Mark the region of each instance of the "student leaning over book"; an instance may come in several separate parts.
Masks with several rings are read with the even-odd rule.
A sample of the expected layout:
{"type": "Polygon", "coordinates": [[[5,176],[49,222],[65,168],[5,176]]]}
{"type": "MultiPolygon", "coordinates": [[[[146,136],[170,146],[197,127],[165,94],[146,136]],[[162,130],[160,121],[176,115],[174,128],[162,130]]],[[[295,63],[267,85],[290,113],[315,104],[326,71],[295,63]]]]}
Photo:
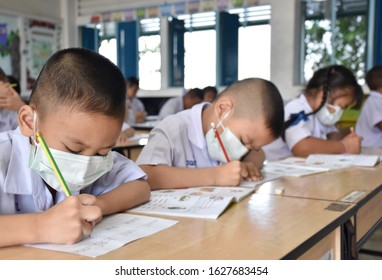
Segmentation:
{"type": "Polygon", "coordinates": [[[362,138],[354,133],[352,129],[345,137],[336,129],[335,125],[339,120],[344,109],[352,104],[359,105],[362,100],[362,91],[351,71],[344,67],[339,65],[335,65],[323,68],[315,72],[313,76],[309,81],[304,91],[296,98],[292,100],[285,105],[285,134],[270,144],[264,147],[267,160],[274,160],[294,155],[295,156],[305,157],[311,154],[330,154],[351,153],[356,154],[360,153],[360,145],[362,138]]]}
{"type": "Polygon", "coordinates": [[[366,77],[366,82],[370,90],[370,94],[363,106],[356,125],[356,133],[363,137],[362,146],[367,147],[373,147],[382,148],[382,65],[374,67],[367,72],[366,77]]]}
{"type": "Polygon", "coordinates": [[[281,134],[283,126],[283,102],[280,94],[274,83],[258,78],[251,78],[236,82],[223,91],[213,103],[204,103],[198,104],[189,109],[167,117],[152,130],[147,144],[138,157],[137,162],[148,175],[148,182],[153,189],[174,188],[217,185],[224,186],[237,186],[243,178],[252,181],[261,177],[260,171],[264,158],[261,147],[275,139],[281,134]]]}
{"type": "Polygon", "coordinates": [[[18,117],[19,126],[16,130],[0,133],[0,246],[6,246],[27,243],[75,243],[91,233],[96,223],[101,220],[102,216],[125,210],[149,200],[150,188],[145,180],[146,174],[131,161],[111,150],[120,134],[125,112],[125,81],[119,69],[103,56],[89,50],[73,48],[59,51],[49,59],[40,74],[33,88],[29,105],[21,106],[18,117]],[[45,138],[47,145],[69,188],[68,194],[74,194],[67,197],[46,155],[41,135],[45,138]]]}

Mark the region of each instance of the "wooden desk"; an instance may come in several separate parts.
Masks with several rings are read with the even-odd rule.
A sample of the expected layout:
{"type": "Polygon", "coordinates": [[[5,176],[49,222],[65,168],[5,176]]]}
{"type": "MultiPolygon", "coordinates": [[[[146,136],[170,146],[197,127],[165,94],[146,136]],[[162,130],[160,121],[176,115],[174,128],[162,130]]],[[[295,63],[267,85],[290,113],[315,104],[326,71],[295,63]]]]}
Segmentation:
{"type": "Polygon", "coordinates": [[[137,133],[132,137],[128,138],[126,142],[117,144],[113,149],[113,150],[118,152],[124,155],[130,159],[134,161],[137,159],[142,149],[146,144],[148,140],[149,134],[147,133],[137,133]]]}
{"type": "Polygon", "coordinates": [[[274,194],[276,189],[284,188],[283,196],[310,199],[314,199],[338,202],[346,196],[353,192],[358,191],[365,193],[356,200],[352,202],[356,207],[356,213],[352,220],[355,228],[356,246],[355,251],[358,252],[359,250],[382,221],[382,164],[372,168],[358,168],[354,167],[338,170],[297,178],[289,177],[285,177],[269,182],[263,184],[257,188],[257,193],[263,193],[274,194]]]}
{"type": "Polygon", "coordinates": [[[142,123],[135,123],[130,126],[137,130],[142,130],[148,132],[156,126],[160,121],[158,120],[149,120],[142,123]]]}
{"type": "MultiPolygon", "coordinates": [[[[342,211],[333,211],[325,209],[332,203],[327,201],[254,194],[241,202],[233,205],[216,220],[187,218],[172,218],[168,216],[161,216],[166,218],[178,220],[178,224],[170,228],[148,237],[135,241],[107,254],[99,257],[99,259],[144,259],[148,260],[157,259],[165,260],[174,259],[235,259],[239,260],[250,259],[316,259],[329,254],[336,259],[340,259],[340,226],[354,214],[354,204],[343,204],[349,207],[342,211]]],[[[87,258],[70,254],[20,246],[0,248],[0,259],[84,259],[87,258]]]]}

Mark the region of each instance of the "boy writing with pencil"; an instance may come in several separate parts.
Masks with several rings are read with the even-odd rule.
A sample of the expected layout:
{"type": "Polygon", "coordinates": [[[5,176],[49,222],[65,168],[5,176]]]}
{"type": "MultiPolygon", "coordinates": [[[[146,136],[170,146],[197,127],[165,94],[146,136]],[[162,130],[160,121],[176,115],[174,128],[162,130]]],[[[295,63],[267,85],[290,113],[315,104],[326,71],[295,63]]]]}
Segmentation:
{"type": "Polygon", "coordinates": [[[147,201],[150,188],[145,180],[146,174],[131,161],[111,150],[120,134],[125,112],[125,81],[119,69],[103,56],[88,50],[75,48],[59,51],[49,59],[40,74],[33,88],[29,104],[21,107],[18,114],[19,129],[0,134],[0,247],[28,243],[51,243],[68,244],[75,243],[91,233],[95,225],[103,216],[122,211],[147,201]]]}
{"type": "Polygon", "coordinates": [[[152,189],[177,188],[214,185],[227,186],[238,186],[242,179],[254,181],[261,177],[260,171],[264,158],[261,147],[277,138],[281,134],[283,127],[283,102],[280,94],[274,83],[258,78],[252,78],[236,82],[223,91],[213,103],[203,103],[196,105],[189,109],[167,117],[152,130],[147,144],[138,157],[137,162],[148,175],[148,181],[152,189]]]}

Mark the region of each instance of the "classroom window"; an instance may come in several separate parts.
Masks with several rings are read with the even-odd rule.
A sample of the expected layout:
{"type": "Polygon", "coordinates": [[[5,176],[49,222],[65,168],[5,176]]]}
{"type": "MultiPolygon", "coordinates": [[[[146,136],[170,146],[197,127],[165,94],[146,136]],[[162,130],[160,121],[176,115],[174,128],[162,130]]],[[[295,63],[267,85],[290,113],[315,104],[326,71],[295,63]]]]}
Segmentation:
{"type": "Polygon", "coordinates": [[[206,12],[204,13],[200,13],[184,15],[179,16],[177,19],[184,20],[186,31],[184,35],[184,41],[185,51],[184,62],[185,66],[184,83],[184,88],[192,88],[197,87],[202,88],[206,86],[212,86],[216,85],[216,33],[215,29],[216,21],[216,17],[215,12],[206,12]]]}
{"type": "Polygon", "coordinates": [[[269,23],[271,16],[271,5],[260,5],[258,6],[243,8],[231,9],[229,13],[239,15],[239,21],[241,26],[239,29],[238,73],[239,80],[251,77],[258,77],[266,79],[270,79],[271,43],[271,27],[269,23]]]}
{"type": "MultiPolygon", "coordinates": [[[[160,36],[159,34],[160,22],[159,18],[155,18],[151,19],[144,19],[140,21],[140,26],[138,42],[138,68],[140,84],[140,88],[147,90],[159,90],[161,87],[161,71],[160,36]]],[[[116,28],[116,22],[106,22],[96,27],[100,30],[101,43],[100,41],[99,53],[105,56],[117,65],[118,58],[117,55],[116,28]]]]}
{"type": "Polygon", "coordinates": [[[160,18],[154,18],[152,19],[145,19],[140,21],[140,36],[138,40],[139,58],[138,67],[140,84],[140,88],[147,90],[159,90],[161,87],[161,58],[160,47],[161,39],[159,34],[160,26],[160,18]]]}
{"type": "Polygon", "coordinates": [[[214,86],[216,83],[216,30],[201,30],[203,31],[186,32],[184,40],[185,48],[185,67],[184,88],[193,88],[197,87],[202,88],[206,86],[214,86]]]}
{"type": "Polygon", "coordinates": [[[313,2],[303,1],[302,7],[304,16],[303,28],[304,32],[303,39],[303,68],[300,75],[300,82],[303,83],[311,78],[314,72],[319,68],[332,64],[340,64],[352,70],[360,83],[364,83],[364,77],[366,69],[367,25],[367,18],[368,0],[345,0],[339,1],[334,0],[333,4],[329,1],[313,2]]]}
{"type": "Polygon", "coordinates": [[[100,44],[99,51],[99,53],[107,58],[115,64],[117,65],[117,55],[116,48],[117,50],[116,39],[114,38],[110,39],[103,39],[100,44]]]}
{"type": "Polygon", "coordinates": [[[271,51],[270,24],[266,25],[261,25],[242,27],[239,28],[239,50],[238,73],[238,78],[239,80],[251,77],[258,77],[266,79],[270,79],[270,59],[271,51]],[[254,44],[254,38],[259,38],[254,44]]]}
{"type": "Polygon", "coordinates": [[[161,65],[160,42],[160,35],[151,35],[147,36],[140,36],[138,41],[139,49],[139,70],[140,88],[147,90],[159,90],[161,87],[161,70],[160,72],[161,65]]]}

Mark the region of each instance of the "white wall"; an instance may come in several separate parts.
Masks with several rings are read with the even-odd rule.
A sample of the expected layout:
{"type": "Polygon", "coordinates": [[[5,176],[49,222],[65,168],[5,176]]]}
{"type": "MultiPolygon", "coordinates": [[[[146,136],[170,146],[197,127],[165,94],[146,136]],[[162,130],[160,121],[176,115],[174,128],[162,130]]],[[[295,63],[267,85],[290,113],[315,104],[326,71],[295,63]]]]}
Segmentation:
{"type": "Polygon", "coordinates": [[[296,52],[298,46],[295,46],[296,36],[296,30],[298,30],[295,25],[296,4],[297,0],[270,0],[267,2],[271,4],[271,79],[279,89],[284,99],[289,99],[294,97],[298,94],[301,87],[300,85],[294,85],[294,71],[298,62],[296,52]]]}
{"type": "Polygon", "coordinates": [[[8,10],[17,14],[26,14],[30,15],[39,16],[45,19],[49,18],[56,19],[60,18],[60,4],[59,0],[4,0],[0,0],[0,13],[8,10]]]}

